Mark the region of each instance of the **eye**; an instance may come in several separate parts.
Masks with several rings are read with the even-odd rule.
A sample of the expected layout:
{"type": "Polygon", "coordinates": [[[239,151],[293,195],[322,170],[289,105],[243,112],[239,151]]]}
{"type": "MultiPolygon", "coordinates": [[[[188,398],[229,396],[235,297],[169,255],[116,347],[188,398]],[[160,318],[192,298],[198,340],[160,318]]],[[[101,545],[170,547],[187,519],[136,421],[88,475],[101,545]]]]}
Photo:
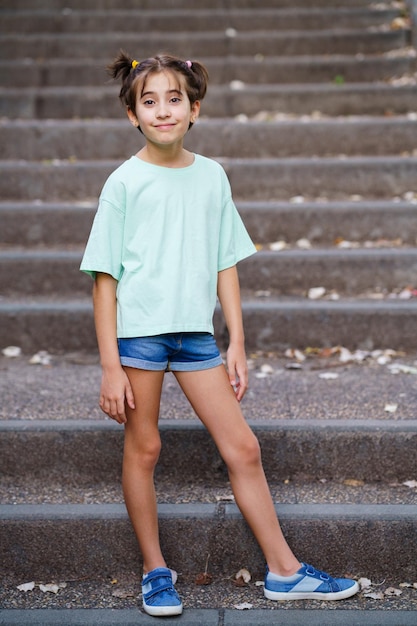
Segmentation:
{"type": "Polygon", "coordinates": [[[147,99],[143,101],[143,105],[148,106],[155,104],[153,103],[155,102],[151,99],[147,99]]]}
{"type": "Polygon", "coordinates": [[[172,99],[171,97],[171,102],[175,104],[181,102],[181,98],[179,97],[173,97],[172,99]]]}

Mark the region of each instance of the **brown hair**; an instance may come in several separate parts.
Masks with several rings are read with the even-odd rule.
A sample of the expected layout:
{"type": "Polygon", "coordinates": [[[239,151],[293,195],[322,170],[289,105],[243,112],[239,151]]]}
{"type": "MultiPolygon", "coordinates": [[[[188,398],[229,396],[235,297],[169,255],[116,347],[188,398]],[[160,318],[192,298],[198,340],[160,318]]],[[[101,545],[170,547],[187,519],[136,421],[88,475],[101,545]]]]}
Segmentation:
{"type": "Polygon", "coordinates": [[[137,62],[122,50],[107,68],[113,79],[122,78],[122,86],[119,95],[120,99],[124,105],[134,112],[136,107],[137,93],[139,86],[144,86],[146,79],[150,74],[166,70],[181,74],[185,80],[185,88],[191,104],[204,98],[207,89],[208,73],[205,67],[197,61],[184,61],[179,58],[166,54],[162,54],[137,62]]]}

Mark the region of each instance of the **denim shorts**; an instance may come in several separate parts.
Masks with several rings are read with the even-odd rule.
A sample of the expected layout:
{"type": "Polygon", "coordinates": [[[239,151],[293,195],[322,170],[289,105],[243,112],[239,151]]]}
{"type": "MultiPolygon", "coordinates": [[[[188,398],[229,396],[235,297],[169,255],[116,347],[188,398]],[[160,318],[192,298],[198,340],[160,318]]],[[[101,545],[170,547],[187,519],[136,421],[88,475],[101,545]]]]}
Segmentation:
{"type": "Polygon", "coordinates": [[[156,371],[195,371],[213,368],[223,363],[217,344],[212,334],[203,332],[194,333],[174,333],[143,337],[129,338],[118,338],[118,345],[121,364],[128,367],[156,371]]]}

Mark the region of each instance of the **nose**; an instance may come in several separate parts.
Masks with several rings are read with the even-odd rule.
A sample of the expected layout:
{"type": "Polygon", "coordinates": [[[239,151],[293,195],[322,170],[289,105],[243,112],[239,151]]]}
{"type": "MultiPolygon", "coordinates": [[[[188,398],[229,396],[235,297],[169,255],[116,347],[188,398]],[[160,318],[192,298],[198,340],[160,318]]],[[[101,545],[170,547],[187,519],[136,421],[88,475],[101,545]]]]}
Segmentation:
{"type": "Polygon", "coordinates": [[[160,102],[156,113],[156,117],[160,119],[163,119],[170,116],[171,114],[168,107],[167,107],[166,103],[162,102],[160,102]]]}

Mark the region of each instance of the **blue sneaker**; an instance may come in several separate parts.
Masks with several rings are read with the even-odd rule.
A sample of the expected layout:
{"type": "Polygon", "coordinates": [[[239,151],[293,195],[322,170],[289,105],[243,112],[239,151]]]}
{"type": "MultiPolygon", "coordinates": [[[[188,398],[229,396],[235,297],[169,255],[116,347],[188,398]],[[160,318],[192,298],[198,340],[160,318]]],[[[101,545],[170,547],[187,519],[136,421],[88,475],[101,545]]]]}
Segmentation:
{"type": "Polygon", "coordinates": [[[150,615],[158,617],[180,615],[183,610],[183,605],[174,587],[171,570],[167,568],[156,568],[147,574],[143,579],[142,584],[143,606],[145,612],[150,615]]]}
{"type": "Polygon", "coordinates": [[[312,566],[302,563],[302,567],[292,577],[282,577],[269,572],[268,567],[266,573],[265,580],[264,593],[265,597],[271,600],[293,600],[308,599],[331,600],[339,600],[344,599],[356,594],[359,590],[359,584],[355,581],[351,579],[339,578],[335,579],[323,572],[316,570],[312,566]]]}

